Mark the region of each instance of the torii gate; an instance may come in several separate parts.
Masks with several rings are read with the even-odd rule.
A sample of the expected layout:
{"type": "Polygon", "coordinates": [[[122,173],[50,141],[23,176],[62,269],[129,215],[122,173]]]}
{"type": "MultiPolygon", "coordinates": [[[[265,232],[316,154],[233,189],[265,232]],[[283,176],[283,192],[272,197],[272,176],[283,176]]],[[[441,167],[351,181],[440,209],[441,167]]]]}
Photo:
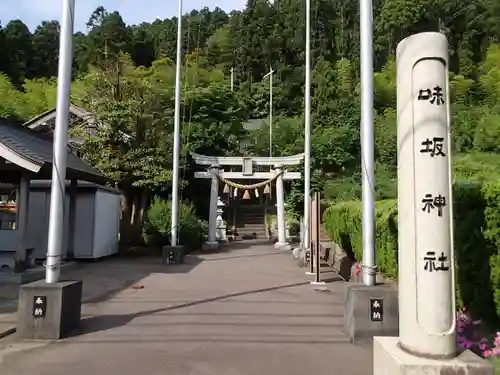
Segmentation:
{"type": "MultiPolygon", "coordinates": [[[[287,172],[284,166],[301,164],[304,158],[304,153],[291,156],[277,157],[228,157],[208,156],[192,153],[190,153],[197,165],[209,166],[208,172],[195,172],[195,178],[207,178],[211,179],[210,205],[209,222],[208,240],[205,244],[206,248],[211,249],[218,249],[218,244],[216,237],[217,205],[219,189],[219,179],[225,180],[244,179],[259,179],[271,181],[276,179],[277,222],[278,226],[278,241],[275,245],[275,248],[283,250],[289,250],[290,246],[287,241],[286,236],[286,224],[284,208],[284,190],[283,181],[288,180],[301,179],[301,172],[287,172]],[[254,172],[254,165],[259,166],[274,166],[274,170],[267,172],[254,172]],[[226,171],[221,166],[238,166],[242,166],[242,172],[226,171]]],[[[248,189],[252,187],[242,187],[248,189]]]]}

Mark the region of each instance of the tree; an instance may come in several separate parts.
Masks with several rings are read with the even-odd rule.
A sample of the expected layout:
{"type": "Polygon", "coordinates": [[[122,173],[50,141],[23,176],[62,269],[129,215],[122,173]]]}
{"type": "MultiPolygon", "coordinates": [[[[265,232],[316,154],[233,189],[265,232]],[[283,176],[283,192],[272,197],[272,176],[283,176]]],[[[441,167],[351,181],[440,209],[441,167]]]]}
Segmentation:
{"type": "MultiPolygon", "coordinates": [[[[1,57],[0,58],[0,72],[7,74],[10,72],[9,67],[10,62],[7,53],[3,53],[1,57]]],[[[0,50],[3,51],[7,51],[7,41],[4,28],[2,26],[0,22],[0,50]]]]}
{"type": "MultiPolygon", "coordinates": [[[[140,228],[151,194],[171,190],[171,155],[174,112],[174,86],[175,68],[170,59],[165,59],[153,62],[150,68],[134,66],[129,56],[121,54],[116,62],[102,62],[100,68],[95,68],[82,80],[88,87],[81,100],[96,115],[101,126],[86,142],[81,151],[86,159],[115,181],[118,187],[125,192],[126,202],[124,212],[131,233],[140,234],[140,228]]],[[[183,123],[182,159],[184,171],[191,168],[186,158],[189,151],[205,152],[211,154],[228,155],[237,150],[239,142],[244,133],[242,122],[243,114],[221,71],[205,68],[206,61],[195,54],[186,57],[186,71],[184,75],[182,103],[183,123]]],[[[184,173],[182,187],[189,183],[184,173]]]]}
{"type": "Polygon", "coordinates": [[[39,26],[38,26],[32,36],[33,54],[32,59],[33,77],[56,77],[58,68],[59,42],[60,24],[56,21],[44,22],[39,26]]]}
{"type": "Polygon", "coordinates": [[[73,57],[72,76],[76,77],[80,74],[84,74],[88,72],[89,58],[89,49],[87,41],[87,35],[80,32],[74,33],[73,42],[73,57]]]}
{"type": "Polygon", "coordinates": [[[218,66],[227,71],[233,66],[233,53],[234,47],[232,43],[230,26],[227,24],[222,27],[218,29],[208,38],[206,46],[206,51],[208,60],[212,66],[218,66]]]}
{"type": "Polygon", "coordinates": [[[0,102],[0,117],[14,120],[19,119],[18,107],[21,94],[18,92],[8,77],[4,74],[0,74],[0,96],[2,99],[0,102]]]}
{"type": "Polygon", "coordinates": [[[7,74],[11,77],[12,81],[15,85],[20,85],[25,78],[30,78],[33,76],[32,65],[33,47],[32,49],[32,36],[27,26],[21,20],[15,20],[8,23],[4,30],[6,41],[6,49],[4,53],[8,60],[8,70],[7,74]]]}
{"type": "Polygon", "coordinates": [[[33,80],[26,80],[22,86],[23,92],[20,98],[17,111],[20,116],[25,119],[30,119],[37,116],[46,111],[55,107],[56,105],[57,82],[55,78],[45,79],[47,78],[38,78],[33,80]]]}
{"type": "Polygon", "coordinates": [[[88,47],[88,62],[93,65],[98,65],[107,60],[117,60],[121,52],[129,52],[131,39],[130,30],[126,26],[121,16],[118,12],[109,13],[100,5],[91,16],[87,24],[90,29],[87,39],[88,47]]]}

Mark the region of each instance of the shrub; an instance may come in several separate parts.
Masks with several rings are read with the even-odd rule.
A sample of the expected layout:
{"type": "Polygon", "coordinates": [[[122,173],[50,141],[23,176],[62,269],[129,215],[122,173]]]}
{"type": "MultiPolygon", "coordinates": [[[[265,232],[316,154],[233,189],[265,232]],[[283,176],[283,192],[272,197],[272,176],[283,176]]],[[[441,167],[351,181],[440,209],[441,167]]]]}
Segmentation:
{"type": "Polygon", "coordinates": [[[265,217],[267,224],[268,233],[271,237],[272,236],[276,234],[274,232],[277,221],[277,216],[273,214],[266,214],[266,217],[265,217]]]}
{"type": "MultiPolygon", "coordinates": [[[[143,234],[145,242],[157,246],[161,246],[170,244],[171,220],[171,201],[158,198],[156,198],[151,205],[148,212],[146,220],[143,227],[143,234]]],[[[181,201],[179,204],[179,243],[185,246],[187,250],[198,248],[202,243],[204,239],[204,233],[206,232],[207,224],[197,218],[194,207],[191,203],[181,201]]]]}
{"type": "MultiPolygon", "coordinates": [[[[331,206],[326,210],[323,217],[325,225],[325,230],[333,241],[337,243],[349,254],[355,259],[359,260],[362,256],[362,211],[361,202],[357,201],[350,201],[331,206]]],[[[397,278],[397,202],[394,200],[377,201],[375,205],[376,215],[376,246],[378,270],[387,277],[393,278],[397,278]]]]}
{"type": "MultiPolygon", "coordinates": [[[[459,307],[466,306],[472,317],[482,319],[496,325],[500,312],[500,258],[496,251],[500,246],[500,183],[492,182],[483,184],[468,182],[457,182],[454,186],[454,242],[457,282],[457,301],[459,307]]],[[[351,252],[354,259],[360,260],[362,255],[362,209],[360,201],[349,201],[330,206],[324,214],[325,229],[332,239],[348,253],[351,252]]],[[[397,279],[398,251],[397,200],[376,201],[376,260],[379,272],[390,278],[397,279]]]]}
{"type": "Polygon", "coordinates": [[[494,182],[484,183],[482,191],[483,191],[485,202],[485,207],[484,216],[485,220],[484,233],[485,240],[491,245],[488,255],[490,256],[489,263],[483,267],[483,272],[489,271],[490,275],[490,283],[488,287],[489,292],[493,294],[493,298],[495,302],[496,308],[495,312],[496,316],[500,316],[500,257],[497,250],[500,248],[500,183],[494,182]]]}
{"type": "MultiPolygon", "coordinates": [[[[290,213],[286,212],[285,215],[286,222],[288,226],[290,236],[294,236],[299,235],[300,231],[300,221],[294,213],[290,213]]],[[[273,236],[278,234],[274,232],[275,228],[277,225],[277,216],[273,214],[266,214],[266,218],[269,235],[273,236]]]]}
{"type": "Polygon", "coordinates": [[[290,236],[298,236],[300,233],[300,222],[296,215],[292,213],[287,213],[285,214],[286,218],[286,221],[288,228],[290,236]]]}

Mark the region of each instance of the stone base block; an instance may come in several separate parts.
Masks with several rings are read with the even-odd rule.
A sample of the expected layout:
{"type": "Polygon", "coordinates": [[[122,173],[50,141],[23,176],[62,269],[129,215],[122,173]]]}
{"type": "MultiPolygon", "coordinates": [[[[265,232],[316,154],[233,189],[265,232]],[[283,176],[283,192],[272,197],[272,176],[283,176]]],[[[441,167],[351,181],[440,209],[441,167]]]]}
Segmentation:
{"type": "Polygon", "coordinates": [[[212,242],[206,241],[202,246],[202,250],[205,251],[211,251],[218,250],[219,248],[219,243],[217,242],[212,242]]]}
{"type": "Polygon", "coordinates": [[[469,350],[463,351],[455,358],[438,360],[419,357],[412,355],[403,350],[399,346],[399,337],[375,337],[373,344],[373,375],[412,375],[416,374],[435,375],[493,375],[494,371],[493,366],[488,361],[481,358],[469,350]]]}
{"type": "MultiPolygon", "coordinates": [[[[17,273],[13,272],[5,273],[0,272],[0,285],[5,284],[24,284],[40,280],[45,279],[46,270],[44,266],[38,266],[33,268],[25,270],[24,272],[17,273]]],[[[61,272],[72,269],[76,268],[78,265],[78,263],[74,261],[66,262],[61,264],[61,272]]]]}
{"type": "Polygon", "coordinates": [[[183,246],[182,245],[178,245],[176,246],[163,246],[162,249],[162,259],[164,264],[182,264],[184,261],[185,254],[185,250],[183,246]]]}
{"type": "Polygon", "coordinates": [[[292,249],[290,244],[286,242],[276,242],[275,245],[275,249],[281,250],[284,251],[290,251],[292,249]]]}
{"type": "Polygon", "coordinates": [[[352,284],[348,289],[345,302],[344,317],[344,329],[350,339],[354,343],[366,342],[371,343],[374,336],[399,336],[399,328],[398,293],[394,286],[383,284],[372,286],[367,286],[360,284],[352,284]]]}
{"type": "Polygon", "coordinates": [[[61,339],[76,329],[79,325],[81,317],[82,291],[83,281],[65,281],[52,284],[46,283],[44,279],[35,282],[23,285],[20,290],[19,301],[17,327],[17,333],[18,337],[28,339],[61,339]]]}

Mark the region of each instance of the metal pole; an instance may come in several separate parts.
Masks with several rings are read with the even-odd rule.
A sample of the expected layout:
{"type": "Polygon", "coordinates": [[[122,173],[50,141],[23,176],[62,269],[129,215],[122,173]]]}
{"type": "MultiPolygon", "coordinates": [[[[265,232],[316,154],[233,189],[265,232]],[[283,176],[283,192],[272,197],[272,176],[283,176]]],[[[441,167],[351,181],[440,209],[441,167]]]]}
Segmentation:
{"type": "Polygon", "coordinates": [[[274,71],[271,68],[270,75],[270,98],[269,125],[269,156],[271,159],[272,155],[272,124],[273,96],[273,75],[274,71]]]}
{"type": "Polygon", "coordinates": [[[231,92],[235,91],[234,90],[234,68],[232,67],[230,71],[231,75],[230,78],[230,82],[231,92]]]}
{"type": "MultiPolygon", "coordinates": [[[[309,267],[309,272],[305,273],[309,275],[314,275],[314,269],[315,265],[314,258],[315,250],[314,243],[312,239],[312,227],[308,227],[309,234],[308,236],[309,240],[307,249],[309,249],[310,258],[309,267]]],[[[312,203],[309,207],[308,214],[309,212],[309,218],[312,218],[312,213],[313,207],[312,203]]]]}
{"type": "Polygon", "coordinates": [[[54,135],[53,158],[51,190],[48,242],[46,266],[46,283],[57,283],[59,279],[64,232],[64,205],[65,201],[67,145],[72,65],[72,47],[75,0],[62,0],[62,10],[59,53],[56,116],[56,121],[54,135]]]}
{"type": "Polygon", "coordinates": [[[320,193],[316,192],[315,200],[316,202],[316,236],[315,240],[316,244],[315,243],[316,249],[316,257],[315,261],[316,265],[316,283],[320,283],[320,228],[321,224],[320,221],[321,217],[320,208],[320,193]]]}
{"type": "Polygon", "coordinates": [[[374,199],[374,146],[373,123],[373,21],[372,0],[360,0],[360,4],[361,72],[361,137],[362,159],[362,245],[363,252],[362,257],[362,262],[363,284],[367,286],[371,286],[375,285],[376,278],[375,267],[375,222],[374,199]]]}
{"type": "MultiPolygon", "coordinates": [[[[310,108],[311,102],[310,93],[311,79],[310,74],[311,68],[310,64],[311,62],[310,39],[311,27],[310,23],[311,13],[311,7],[310,0],[306,0],[306,45],[305,80],[305,121],[304,140],[305,144],[304,171],[304,243],[303,245],[305,249],[309,249],[311,244],[310,231],[310,213],[311,207],[310,184],[310,173],[311,143],[310,139],[311,127],[311,117],[310,108]]],[[[311,263],[312,261],[312,252],[311,254],[311,263]]]]}
{"type": "Polygon", "coordinates": [[[176,75],[175,86],[175,103],[174,136],[173,159],[172,182],[172,196],[171,219],[171,246],[177,246],[178,216],[178,204],[179,198],[178,194],[179,186],[179,166],[180,144],[180,112],[181,90],[181,66],[182,60],[181,56],[182,48],[182,0],[178,0],[178,18],[177,41],[176,75]]]}
{"type": "MultiPolygon", "coordinates": [[[[272,69],[263,77],[263,81],[265,79],[269,76],[270,81],[269,82],[270,87],[269,89],[270,93],[269,106],[270,110],[269,111],[269,156],[271,159],[272,155],[272,126],[273,94],[273,75],[275,71],[272,69]]],[[[270,165],[270,171],[272,167],[270,165]]]]}

